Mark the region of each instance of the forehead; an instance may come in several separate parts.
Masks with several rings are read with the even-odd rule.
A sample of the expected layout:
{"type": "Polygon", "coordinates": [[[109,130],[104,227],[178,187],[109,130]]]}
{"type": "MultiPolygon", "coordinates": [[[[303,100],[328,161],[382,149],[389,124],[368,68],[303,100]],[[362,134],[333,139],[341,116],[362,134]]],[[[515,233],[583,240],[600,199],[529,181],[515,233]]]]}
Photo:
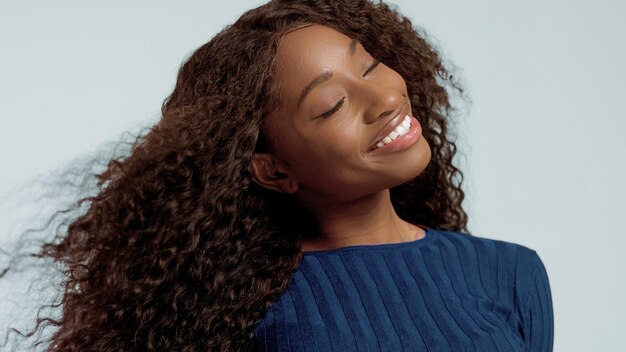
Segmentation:
{"type": "Polygon", "coordinates": [[[290,100],[295,99],[301,89],[317,76],[325,71],[333,71],[339,63],[346,59],[346,54],[351,38],[331,28],[320,25],[312,25],[295,30],[285,35],[282,39],[277,53],[276,64],[276,78],[279,83],[282,95],[290,100]]]}

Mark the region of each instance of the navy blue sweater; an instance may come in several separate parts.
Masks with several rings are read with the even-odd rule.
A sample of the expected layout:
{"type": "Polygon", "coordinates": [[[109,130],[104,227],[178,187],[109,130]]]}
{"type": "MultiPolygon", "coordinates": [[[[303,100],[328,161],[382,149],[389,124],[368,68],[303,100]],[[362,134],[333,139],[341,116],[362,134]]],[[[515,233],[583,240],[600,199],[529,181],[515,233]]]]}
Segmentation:
{"type": "Polygon", "coordinates": [[[528,351],[535,352],[552,351],[554,326],[552,300],[548,278],[544,265],[535,251],[521,245],[459,233],[428,228],[424,238],[408,242],[371,245],[358,245],[323,251],[306,252],[287,289],[268,310],[254,331],[256,348],[260,351],[477,351],[528,351]]]}

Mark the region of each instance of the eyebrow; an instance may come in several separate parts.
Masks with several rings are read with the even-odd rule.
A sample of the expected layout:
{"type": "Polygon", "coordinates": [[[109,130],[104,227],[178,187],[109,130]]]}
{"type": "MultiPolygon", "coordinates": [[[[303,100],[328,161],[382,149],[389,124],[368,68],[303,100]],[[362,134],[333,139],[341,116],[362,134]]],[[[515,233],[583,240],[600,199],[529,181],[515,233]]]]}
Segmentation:
{"type": "MultiPolygon", "coordinates": [[[[304,99],[314,88],[327,81],[333,76],[334,72],[330,71],[325,71],[310,82],[303,90],[301,94],[298,102],[298,106],[300,106],[304,99]]],[[[355,54],[357,45],[360,42],[354,38],[350,42],[348,48],[348,54],[350,57],[355,54]]]]}

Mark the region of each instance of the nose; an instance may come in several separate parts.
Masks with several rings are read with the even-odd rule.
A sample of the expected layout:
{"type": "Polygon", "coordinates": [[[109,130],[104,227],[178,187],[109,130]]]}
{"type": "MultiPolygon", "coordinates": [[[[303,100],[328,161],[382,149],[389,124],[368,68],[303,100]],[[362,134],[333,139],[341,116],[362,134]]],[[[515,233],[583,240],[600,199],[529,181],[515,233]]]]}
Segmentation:
{"type": "Polygon", "coordinates": [[[363,87],[363,96],[367,105],[367,108],[364,114],[364,119],[367,124],[373,123],[380,119],[385,119],[398,112],[406,102],[403,94],[397,90],[387,87],[381,86],[373,82],[367,82],[370,83],[363,87]]]}

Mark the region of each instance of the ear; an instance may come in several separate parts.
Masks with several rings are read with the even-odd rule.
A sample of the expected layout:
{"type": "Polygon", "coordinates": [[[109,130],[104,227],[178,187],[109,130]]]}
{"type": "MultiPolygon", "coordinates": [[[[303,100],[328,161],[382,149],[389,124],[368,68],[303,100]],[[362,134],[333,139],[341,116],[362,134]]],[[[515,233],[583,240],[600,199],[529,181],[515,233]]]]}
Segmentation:
{"type": "Polygon", "coordinates": [[[282,161],[271,154],[267,153],[255,153],[251,161],[251,172],[254,182],[265,188],[284,193],[295,193],[298,189],[298,183],[289,171],[287,166],[282,161]]]}

